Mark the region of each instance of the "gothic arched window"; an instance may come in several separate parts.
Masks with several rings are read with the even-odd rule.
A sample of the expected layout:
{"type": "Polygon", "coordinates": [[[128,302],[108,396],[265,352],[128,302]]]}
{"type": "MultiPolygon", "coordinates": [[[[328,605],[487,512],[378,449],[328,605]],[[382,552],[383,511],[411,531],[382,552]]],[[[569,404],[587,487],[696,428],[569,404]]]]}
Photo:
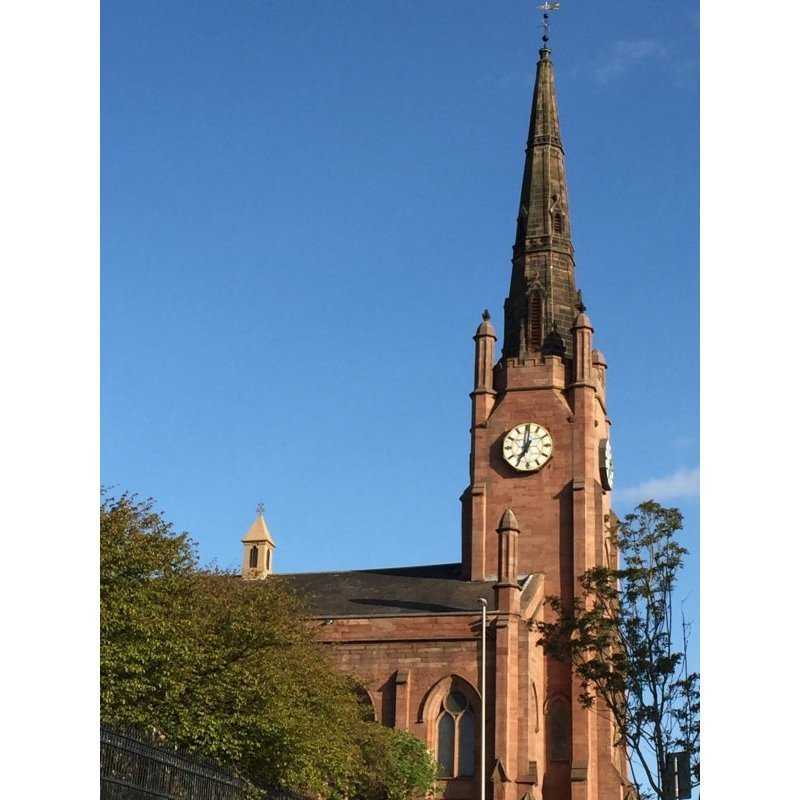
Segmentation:
{"type": "Polygon", "coordinates": [[[266,556],[266,567],[267,571],[269,571],[271,567],[271,550],[267,549],[266,556]]]}
{"type": "Polygon", "coordinates": [[[249,561],[249,566],[252,568],[257,568],[258,564],[258,549],[255,545],[251,547],[249,561]]]}
{"type": "Polygon", "coordinates": [[[367,691],[363,686],[357,685],[353,689],[359,708],[359,710],[364,720],[373,722],[377,721],[376,712],[371,697],[367,691]]]}
{"type": "Polygon", "coordinates": [[[566,698],[562,696],[556,696],[549,701],[546,712],[546,726],[548,753],[550,761],[569,761],[571,749],[570,722],[570,706],[566,698]]]}
{"type": "Polygon", "coordinates": [[[563,214],[559,211],[555,211],[553,215],[553,227],[554,233],[561,235],[563,232],[564,227],[563,224],[563,214]]]}
{"type": "Polygon", "coordinates": [[[467,698],[460,690],[452,689],[443,700],[437,722],[436,750],[440,777],[472,777],[475,772],[475,757],[476,735],[475,715],[467,698]]]}

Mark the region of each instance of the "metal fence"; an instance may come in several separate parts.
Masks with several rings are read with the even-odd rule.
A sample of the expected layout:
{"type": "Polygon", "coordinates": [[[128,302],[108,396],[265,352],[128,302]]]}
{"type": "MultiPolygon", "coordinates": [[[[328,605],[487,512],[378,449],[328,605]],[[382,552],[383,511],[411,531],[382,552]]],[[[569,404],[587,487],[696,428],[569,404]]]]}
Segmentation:
{"type": "MultiPolygon", "coordinates": [[[[117,731],[101,725],[100,736],[100,766],[101,800],[245,800],[252,795],[246,792],[244,783],[231,772],[208,763],[177,749],[161,746],[135,731],[117,731]]],[[[267,797],[275,797],[268,792],[267,797]]]]}

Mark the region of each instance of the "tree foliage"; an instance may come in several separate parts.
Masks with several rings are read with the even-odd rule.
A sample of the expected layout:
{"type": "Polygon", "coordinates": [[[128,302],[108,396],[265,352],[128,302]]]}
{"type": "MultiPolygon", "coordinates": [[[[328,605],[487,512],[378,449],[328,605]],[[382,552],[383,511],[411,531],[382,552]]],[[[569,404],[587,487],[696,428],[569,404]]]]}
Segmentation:
{"type": "Polygon", "coordinates": [[[105,497],[101,510],[101,717],[105,723],[155,730],[163,739],[237,769],[255,785],[287,787],[308,795],[341,798],[357,795],[367,800],[397,800],[424,795],[432,785],[433,763],[424,746],[403,734],[365,720],[351,679],[335,671],[309,628],[302,599],[276,578],[248,583],[229,573],[199,570],[193,542],[184,534],[176,534],[151,501],[124,494],[118,498],[105,497]]]}
{"type": "Polygon", "coordinates": [[[571,604],[554,597],[547,599],[557,619],[538,624],[545,653],[571,663],[582,685],[581,704],[612,716],[617,742],[627,756],[637,797],[670,800],[676,795],[666,779],[669,754],[676,752],[689,752],[693,785],[699,784],[699,673],[689,673],[686,655],[689,626],[682,616],[680,628],[675,625],[673,591],[687,551],[674,538],[682,528],[681,512],[647,500],[610,530],[611,541],[622,562],[620,568],[597,566],[580,576],[581,595],[571,604]]]}
{"type": "Polygon", "coordinates": [[[427,795],[434,786],[439,768],[421,741],[409,733],[388,728],[372,723],[363,726],[360,742],[365,765],[354,796],[360,798],[380,798],[384,800],[406,800],[427,795]]]}

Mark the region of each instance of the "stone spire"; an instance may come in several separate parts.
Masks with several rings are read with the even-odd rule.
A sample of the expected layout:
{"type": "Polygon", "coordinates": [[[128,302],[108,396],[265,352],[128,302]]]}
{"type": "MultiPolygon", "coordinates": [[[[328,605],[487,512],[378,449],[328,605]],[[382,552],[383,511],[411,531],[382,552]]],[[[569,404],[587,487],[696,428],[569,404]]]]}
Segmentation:
{"type": "Polygon", "coordinates": [[[482,321],[473,338],[475,342],[475,365],[474,390],[471,395],[473,405],[472,426],[482,425],[490,415],[494,406],[496,393],[493,388],[494,347],[497,336],[490,319],[489,310],[483,310],[482,321]]]}
{"type": "Polygon", "coordinates": [[[497,529],[500,541],[498,549],[498,586],[513,586],[518,589],[517,579],[518,567],[518,538],[520,530],[518,521],[511,508],[506,508],[497,529]]]}
{"type": "Polygon", "coordinates": [[[532,104],[515,244],[513,249],[511,286],[505,305],[505,328],[503,359],[528,358],[535,354],[571,356],[572,346],[571,326],[574,320],[577,298],[574,279],[574,262],[564,157],[559,120],[553,67],[547,46],[540,49],[532,104]]]}

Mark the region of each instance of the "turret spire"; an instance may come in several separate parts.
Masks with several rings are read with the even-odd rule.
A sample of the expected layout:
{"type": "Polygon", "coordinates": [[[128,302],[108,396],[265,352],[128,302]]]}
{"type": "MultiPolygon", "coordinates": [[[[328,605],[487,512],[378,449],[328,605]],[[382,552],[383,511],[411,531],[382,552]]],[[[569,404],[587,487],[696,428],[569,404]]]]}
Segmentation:
{"type": "Polygon", "coordinates": [[[256,509],[256,518],[242,540],[243,548],[242,577],[246,579],[262,579],[273,572],[273,554],[276,546],[264,519],[264,503],[259,503],[256,509]]]}
{"type": "Polygon", "coordinates": [[[546,43],[539,53],[528,135],[515,243],[513,251],[511,285],[505,308],[504,358],[526,358],[538,353],[572,356],[571,330],[576,302],[573,250],[563,147],[560,128],[553,66],[546,43]]]}

